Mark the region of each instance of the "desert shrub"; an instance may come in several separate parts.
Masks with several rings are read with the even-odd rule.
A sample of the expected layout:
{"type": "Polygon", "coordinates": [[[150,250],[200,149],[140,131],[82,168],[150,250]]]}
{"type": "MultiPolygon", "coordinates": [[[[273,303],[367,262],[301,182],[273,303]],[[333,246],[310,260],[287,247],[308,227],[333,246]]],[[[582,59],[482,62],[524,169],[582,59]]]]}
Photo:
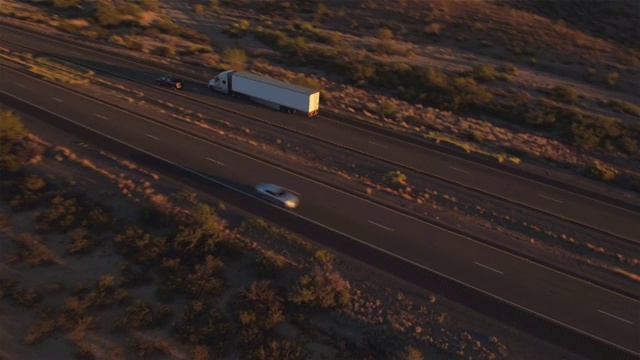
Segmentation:
{"type": "Polygon", "coordinates": [[[607,181],[611,181],[615,179],[618,173],[618,171],[614,168],[601,163],[596,161],[586,167],[585,172],[588,176],[593,178],[597,180],[607,181]]]}
{"type": "Polygon", "coordinates": [[[77,222],[76,214],[83,212],[75,198],[65,199],[61,194],[57,194],[46,208],[42,210],[36,211],[35,215],[36,221],[36,229],[40,232],[47,232],[56,231],[63,232],[68,230],[74,226],[77,222]]]}
{"type": "Polygon", "coordinates": [[[194,5],[194,12],[198,14],[201,14],[205,12],[205,6],[201,4],[198,4],[194,5]]]}
{"type": "Polygon", "coordinates": [[[257,256],[255,260],[257,273],[262,276],[266,276],[271,277],[275,276],[285,267],[285,263],[283,259],[273,252],[267,251],[257,256]]]}
{"type": "Polygon", "coordinates": [[[441,32],[443,28],[442,24],[436,22],[428,24],[424,28],[424,33],[427,35],[436,35],[434,36],[440,35],[441,32]]]}
{"type": "Polygon", "coordinates": [[[107,27],[116,27],[122,24],[125,20],[122,14],[117,7],[113,6],[111,2],[104,0],[99,0],[96,4],[96,8],[95,17],[97,22],[100,26],[107,27]]]}
{"type": "Polygon", "coordinates": [[[116,34],[112,35],[111,35],[108,40],[113,43],[117,44],[118,45],[125,46],[125,40],[123,37],[116,34]]]}
{"type": "Polygon", "coordinates": [[[207,255],[202,263],[195,265],[192,272],[188,273],[181,282],[182,288],[187,292],[198,298],[209,298],[221,294],[225,288],[225,283],[219,276],[221,270],[223,269],[224,265],[220,260],[211,255],[207,255]]]}
{"type": "Polygon", "coordinates": [[[291,360],[302,359],[307,356],[307,352],[304,341],[299,339],[290,339],[271,339],[265,344],[250,350],[248,354],[246,354],[247,358],[252,360],[267,359],[272,359],[291,360]]]}
{"type": "Polygon", "coordinates": [[[412,346],[407,346],[393,359],[396,360],[423,360],[424,356],[422,352],[412,346]]]}
{"type": "Polygon", "coordinates": [[[17,282],[14,280],[4,279],[0,279],[0,299],[10,296],[13,296],[15,289],[16,291],[16,286],[17,282]]]}
{"type": "Polygon", "coordinates": [[[295,304],[305,305],[311,308],[320,309],[326,309],[339,307],[348,304],[351,299],[350,286],[348,282],[337,272],[328,272],[318,267],[308,275],[303,275],[289,291],[288,300],[295,304]]]}
{"type": "Polygon", "coordinates": [[[573,89],[565,86],[555,86],[550,89],[548,96],[552,99],[564,103],[571,104],[575,104],[578,100],[578,96],[577,92],[573,89]]]}
{"type": "Polygon", "coordinates": [[[60,328],[60,324],[54,319],[45,319],[40,322],[32,326],[27,329],[27,333],[24,338],[24,342],[29,345],[37,343],[53,333],[60,328]]]}
{"type": "Polygon", "coordinates": [[[209,6],[210,8],[215,9],[219,8],[219,0],[211,0],[209,4],[209,6]]]}
{"type": "Polygon", "coordinates": [[[142,337],[138,338],[131,338],[128,342],[130,349],[136,354],[137,358],[142,359],[148,359],[153,358],[159,355],[166,354],[170,354],[172,350],[171,346],[167,340],[156,337],[142,337]]]}
{"type": "Polygon", "coordinates": [[[18,288],[13,291],[13,298],[17,304],[26,308],[32,308],[38,304],[40,304],[42,300],[42,297],[37,290],[34,289],[18,288]]]}
{"type": "Polygon", "coordinates": [[[31,209],[40,204],[45,197],[47,184],[45,180],[35,175],[27,175],[24,179],[15,195],[10,199],[9,204],[12,210],[16,210],[18,211],[31,209]]]}
{"type": "Polygon", "coordinates": [[[258,327],[262,331],[267,331],[273,328],[285,320],[284,311],[284,306],[280,297],[278,297],[272,282],[263,280],[252,283],[249,287],[242,289],[239,293],[239,300],[237,312],[239,317],[240,322],[246,325],[253,325],[258,327]]]}
{"type": "Polygon", "coordinates": [[[117,318],[114,324],[114,328],[118,330],[142,330],[152,328],[156,323],[156,317],[153,308],[149,303],[139,300],[127,308],[123,314],[117,318]]]}
{"type": "Polygon", "coordinates": [[[238,49],[226,49],[223,53],[223,57],[226,63],[233,69],[238,70],[242,70],[246,68],[248,58],[244,50],[238,49]]]}
{"type": "Polygon", "coordinates": [[[211,355],[210,348],[207,346],[201,345],[197,345],[192,348],[190,353],[191,357],[190,358],[194,360],[208,360],[213,357],[211,355]]]}
{"type": "Polygon", "coordinates": [[[64,285],[60,282],[51,282],[46,285],[46,289],[49,295],[56,295],[60,293],[64,290],[64,285]]]}
{"type": "Polygon", "coordinates": [[[93,288],[89,289],[82,287],[77,288],[72,295],[65,299],[62,307],[62,311],[68,321],[75,322],[80,321],[88,315],[90,315],[92,311],[101,310],[113,305],[122,303],[128,300],[130,296],[126,290],[117,285],[115,276],[110,274],[105,274],[99,278],[93,288]]]}
{"type": "Polygon", "coordinates": [[[250,22],[246,20],[241,20],[241,21],[229,24],[228,26],[223,29],[223,33],[224,33],[231,37],[238,38],[246,36],[250,28],[250,22]]]}
{"type": "Polygon", "coordinates": [[[21,144],[26,136],[28,135],[28,131],[24,127],[18,116],[9,111],[4,110],[0,112],[0,171],[5,172],[5,171],[14,172],[18,171],[22,166],[17,153],[21,144]]]}
{"type": "Polygon", "coordinates": [[[206,345],[216,349],[216,353],[222,353],[227,349],[230,336],[231,324],[227,316],[221,311],[217,307],[197,301],[193,301],[188,303],[181,319],[172,325],[172,332],[177,339],[190,344],[206,345]]]}
{"type": "Polygon", "coordinates": [[[209,206],[198,202],[188,213],[181,213],[175,216],[176,229],[172,237],[174,249],[186,254],[191,254],[202,257],[214,251],[216,243],[220,241],[225,237],[226,229],[226,222],[216,214],[214,210],[209,206]]]}
{"type": "Polygon", "coordinates": [[[89,252],[95,244],[93,240],[90,235],[83,229],[78,228],[70,231],[68,234],[72,242],[67,246],[67,252],[72,254],[83,253],[89,252]]]}
{"type": "Polygon", "coordinates": [[[184,52],[187,54],[197,54],[210,53],[213,51],[211,47],[207,46],[197,45],[190,45],[184,52]]]}
{"type": "Polygon", "coordinates": [[[400,185],[406,185],[407,178],[405,174],[404,174],[399,171],[388,171],[383,177],[382,181],[389,184],[400,185]]]}
{"type": "Polygon", "coordinates": [[[615,110],[616,112],[629,114],[634,115],[640,117],[640,106],[624,101],[615,99],[611,99],[606,102],[606,106],[607,105],[615,110]]]}
{"type": "Polygon", "coordinates": [[[619,79],[619,74],[616,72],[612,72],[608,74],[607,77],[606,81],[609,86],[613,87],[617,86],[619,79]]]}
{"type": "Polygon", "coordinates": [[[176,55],[176,51],[174,47],[167,45],[159,45],[152,49],[151,54],[156,55],[168,57],[173,57],[176,55]]]}
{"type": "Polygon", "coordinates": [[[127,49],[134,50],[142,50],[143,48],[143,42],[140,40],[134,37],[130,36],[125,36],[124,41],[124,45],[127,49]]]}
{"type": "MultiPolygon", "coordinates": [[[[626,137],[630,138],[637,136],[638,132],[631,128],[625,127],[622,123],[620,119],[608,117],[582,112],[575,108],[573,109],[559,109],[556,116],[564,120],[565,124],[563,130],[566,136],[576,145],[585,149],[605,148],[609,144],[620,144],[620,140],[626,137]]],[[[607,151],[612,151],[612,148],[608,148],[607,151]]]]}
{"type": "Polygon", "coordinates": [[[479,65],[475,65],[472,67],[471,76],[476,80],[484,82],[492,81],[496,79],[495,69],[491,65],[487,64],[481,64],[479,65]]]}
{"type": "Polygon", "coordinates": [[[388,100],[384,100],[379,106],[378,111],[382,117],[389,117],[393,115],[397,112],[397,108],[395,104],[392,102],[388,100]]]}
{"type": "Polygon", "coordinates": [[[17,248],[14,253],[10,254],[9,261],[11,262],[18,263],[25,262],[30,266],[51,265],[58,263],[57,255],[52,250],[42,243],[42,239],[34,235],[26,233],[23,233],[18,235],[14,238],[17,248]]]}
{"type": "Polygon", "coordinates": [[[382,28],[378,30],[377,34],[377,38],[383,40],[390,40],[393,36],[393,34],[391,30],[387,28],[382,28]]]}
{"type": "Polygon", "coordinates": [[[273,241],[278,242],[285,241],[307,252],[311,253],[314,249],[312,244],[284,228],[272,225],[261,218],[254,218],[243,221],[240,228],[243,233],[257,239],[262,239],[265,241],[273,241]]]}
{"type": "Polygon", "coordinates": [[[114,237],[114,241],[117,246],[120,253],[140,264],[147,265],[159,263],[168,250],[168,246],[165,237],[151,235],[140,228],[136,226],[130,226],[122,233],[114,237]]]}
{"type": "Polygon", "coordinates": [[[10,222],[8,216],[4,214],[0,214],[0,231],[7,229],[10,225],[10,222]]]}
{"type": "Polygon", "coordinates": [[[113,222],[113,218],[110,210],[99,206],[94,206],[89,211],[81,225],[89,229],[102,231],[109,227],[113,222]]]}
{"type": "Polygon", "coordinates": [[[53,0],[53,3],[54,7],[62,9],[68,9],[73,7],[77,7],[81,6],[82,0],[53,0]]]}
{"type": "Polygon", "coordinates": [[[320,82],[314,77],[306,76],[302,74],[298,74],[293,78],[291,82],[294,84],[302,86],[313,89],[320,89],[321,87],[320,82]]]}
{"type": "Polygon", "coordinates": [[[332,267],[334,259],[333,255],[327,251],[323,250],[317,250],[314,254],[313,258],[316,263],[323,268],[328,269],[332,267]]]}
{"type": "Polygon", "coordinates": [[[498,70],[507,74],[516,75],[518,74],[518,68],[512,64],[502,64],[498,69],[498,70]]]}
{"type": "Polygon", "coordinates": [[[79,32],[80,28],[77,24],[71,21],[62,19],[56,26],[59,30],[69,33],[73,34],[79,32]]]}
{"type": "Polygon", "coordinates": [[[313,15],[313,20],[316,21],[320,22],[326,18],[331,18],[334,16],[333,12],[324,5],[325,4],[319,3],[313,15]]]}

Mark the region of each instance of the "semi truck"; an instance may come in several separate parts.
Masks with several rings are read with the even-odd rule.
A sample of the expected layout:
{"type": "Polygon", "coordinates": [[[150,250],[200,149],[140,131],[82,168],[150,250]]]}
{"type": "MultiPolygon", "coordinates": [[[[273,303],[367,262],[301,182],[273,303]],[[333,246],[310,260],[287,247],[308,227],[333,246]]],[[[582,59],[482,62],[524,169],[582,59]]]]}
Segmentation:
{"type": "Polygon", "coordinates": [[[310,117],[316,115],[319,111],[319,101],[320,95],[318,90],[303,87],[287,83],[248,72],[242,71],[228,70],[218,74],[215,78],[209,81],[208,86],[210,90],[219,92],[238,97],[245,97],[257,102],[284,112],[291,113],[298,111],[305,113],[310,117]]]}

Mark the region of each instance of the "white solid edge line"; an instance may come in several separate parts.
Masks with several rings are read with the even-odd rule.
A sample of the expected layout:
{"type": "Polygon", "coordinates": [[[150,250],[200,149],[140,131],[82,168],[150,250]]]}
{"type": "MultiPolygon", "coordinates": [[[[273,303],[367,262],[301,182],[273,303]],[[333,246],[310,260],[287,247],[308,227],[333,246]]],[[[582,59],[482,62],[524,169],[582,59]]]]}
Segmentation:
{"type": "MultiPolygon", "coordinates": [[[[587,285],[595,287],[612,294],[632,301],[640,304],[640,301],[634,299],[622,294],[610,290],[593,283],[559,271],[538,263],[489,245],[466,236],[458,234],[435,224],[431,224],[416,217],[410,216],[393,209],[378,204],[365,198],[361,198],[342,190],[327,185],[314,180],[294,173],[286,169],[276,167],[260,159],[250,157],[235,150],[227,148],[179,130],[177,130],[168,126],[145,118],[131,111],[120,109],[108,103],[103,103],[93,99],[81,93],[72,92],[78,96],[83,97],[94,103],[112,108],[120,112],[126,113],[154,125],[163,127],[170,130],[184,135],[209,145],[214,146],[237,155],[263,164],[267,166],[275,168],[281,171],[314,183],[331,190],[339,192],[356,199],[365,202],[394,213],[406,218],[414,220],[426,225],[468,240],[473,242],[479,245],[531,264],[562,276],[573,279],[587,285]]],[[[6,68],[6,69],[40,82],[68,91],[69,90],[59,85],[21,73],[15,69],[6,68]]]]}
{"type": "Polygon", "coordinates": [[[612,314],[609,313],[601,310],[598,310],[598,312],[602,313],[609,316],[621,321],[625,322],[629,324],[634,325],[634,323],[630,321],[612,314]]]}
{"type": "MultiPolygon", "coordinates": [[[[408,263],[436,274],[450,280],[463,285],[487,295],[498,299],[515,307],[526,311],[558,324],[564,326],[577,332],[594,338],[618,348],[632,353],[640,355],[640,353],[616,344],[584,331],[517,304],[476,287],[468,284],[442,273],[399,256],[381,248],[375,246],[328,226],[305,217],[283,207],[282,210],[307,221],[348,238],[364,245],[375,249],[393,257],[404,261],[408,263]]],[[[184,170],[227,188],[240,193],[265,202],[265,201],[251,194],[238,189],[219,181],[208,177],[200,173],[181,166],[175,163],[141,149],[82,124],[69,119],[54,112],[50,111],[17,96],[9,95],[42,110],[53,114],[79,126],[102,135],[110,139],[120,143],[184,170]]]]}
{"type": "Polygon", "coordinates": [[[488,266],[474,261],[474,265],[475,264],[482,267],[495,272],[500,274],[504,275],[504,273],[500,271],[488,266]]]}
{"type": "Polygon", "coordinates": [[[208,158],[206,159],[210,161],[211,161],[220,165],[224,165],[225,164],[221,162],[214,159],[208,158]]]}

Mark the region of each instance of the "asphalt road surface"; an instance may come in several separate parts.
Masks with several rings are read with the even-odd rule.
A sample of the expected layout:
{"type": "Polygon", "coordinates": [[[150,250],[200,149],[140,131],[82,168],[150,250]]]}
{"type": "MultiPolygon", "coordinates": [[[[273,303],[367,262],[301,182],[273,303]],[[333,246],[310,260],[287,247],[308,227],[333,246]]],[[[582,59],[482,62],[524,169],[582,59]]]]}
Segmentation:
{"type": "MultiPolygon", "coordinates": [[[[180,93],[199,101],[218,105],[291,129],[397,163],[518,203],[621,237],[640,242],[640,214],[524,178],[471,162],[426,149],[404,142],[323,118],[322,115],[309,119],[297,116],[289,116],[245,102],[234,100],[222,95],[212,94],[206,88],[206,80],[216,74],[207,74],[203,70],[201,83],[186,82],[185,90],[180,93]]],[[[68,58],[73,61],[115,73],[132,80],[141,81],[152,85],[155,79],[162,74],[144,65],[114,56],[99,54],[62,42],[53,41],[1,25],[4,40],[26,45],[47,53],[68,58]]],[[[142,90],[146,93],[153,92],[155,97],[215,116],[230,118],[229,113],[204,104],[182,98],[170,91],[153,90],[130,81],[129,86],[142,90]]],[[[231,116],[236,124],[246,121],[254,121],[245,116],[231,116]]]]}
{"type": "Polygon", "coordinates": [[[68,91],[62,88],[3,67],[0,74],[2,83],[0,90],[124,143],[197,172],[208,178],[212,187],[220,186],[221,182],[240,189],[246,189],[258,183],[271,182],[287,187],[301,195],[301,206],[293,212],[302,220],[317,223],[426,268],[501,299],[632,352],[640,354],[640,302],[631,299],[549,269],[398,213],[247,157],[88,98],[68,91]]]}

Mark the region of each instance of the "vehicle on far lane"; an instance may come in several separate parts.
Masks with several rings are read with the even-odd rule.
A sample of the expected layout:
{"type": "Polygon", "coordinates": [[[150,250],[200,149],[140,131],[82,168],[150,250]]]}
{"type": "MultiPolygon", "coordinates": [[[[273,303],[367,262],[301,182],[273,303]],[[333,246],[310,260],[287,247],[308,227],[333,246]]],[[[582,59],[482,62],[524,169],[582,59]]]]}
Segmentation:
{"type": "Polygon", "coordinates": [[[255,188],[258,194],[258,196],[262,198],[278,205],[293,209],[299,205],[299,199],[294,193],[289,190],[274,184],[258,184],[255,188]]]}
{"type": "Polygon", "coordinates": [[[159,86],[165,86],[170,87],[173,89],[179,89],[183,88],[183,82],[181,79],[168,75],[166,75],[156,79],[156,85],[159,86]]]}

